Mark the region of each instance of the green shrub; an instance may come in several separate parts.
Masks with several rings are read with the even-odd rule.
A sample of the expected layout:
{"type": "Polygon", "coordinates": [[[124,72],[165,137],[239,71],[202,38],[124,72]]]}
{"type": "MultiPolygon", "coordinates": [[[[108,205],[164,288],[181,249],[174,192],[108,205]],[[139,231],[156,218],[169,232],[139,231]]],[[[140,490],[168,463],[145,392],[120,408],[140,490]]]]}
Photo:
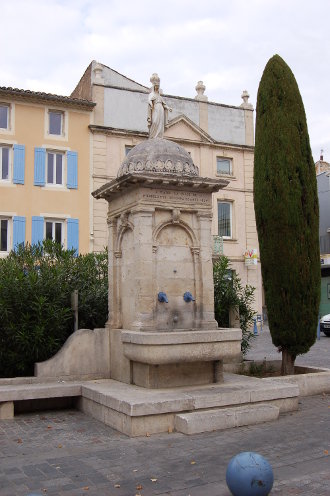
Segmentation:
{"type": "Polygon", "coordinates": [[[230,263],[227,257],[221,256],[214,264],[213,268],[214,284],[214,297],[215,317],[220,327],[229,327],[229,312],[231,308],[235,307],[239,309],[240,322],[240,326],[242,330],[242,339],[241,348],[244,356],[252,344],[250,342],[254,336],[251,327],[255,313],[252,307],[252,303],[254,299],[254,294],[255,288],[249,285],[243,287],[240,278],[230,268],[230,263]]]}
{"type": "Polygon", "coordinates": [[[0,377],[7,377],[21,375],[33,375],[34,362],[47,360],[58,351],[73,330],[73,312],[71,308],[71,294],[74,289],[78,289],[79,299],[79,328],[103,327],[107,318],[107,304],[108,286],[106,253],[75,256],[73,251],[65,250],[58,244],[46,240],[43,244],[21,247],[16,252],[12,251],[7,258],[0,260],[0,377]]]}

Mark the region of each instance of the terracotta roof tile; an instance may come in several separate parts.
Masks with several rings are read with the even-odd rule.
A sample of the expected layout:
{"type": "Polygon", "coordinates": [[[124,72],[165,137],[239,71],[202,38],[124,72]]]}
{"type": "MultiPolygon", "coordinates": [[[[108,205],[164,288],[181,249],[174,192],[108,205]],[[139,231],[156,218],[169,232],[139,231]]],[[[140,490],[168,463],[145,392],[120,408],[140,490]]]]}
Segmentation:
{"type": "Polygon", "coordinates": [[[0,87],[0,96],[8,95],[11,96],[15,96],[32,99],[38,99],[66,104],[70,106],[75,106],[88,108],[91,111],[96,104],[89,100],[76,98],[68,96],[64,96],[48,93],[42,92],[38,92],[9,87],[0,87]]]}

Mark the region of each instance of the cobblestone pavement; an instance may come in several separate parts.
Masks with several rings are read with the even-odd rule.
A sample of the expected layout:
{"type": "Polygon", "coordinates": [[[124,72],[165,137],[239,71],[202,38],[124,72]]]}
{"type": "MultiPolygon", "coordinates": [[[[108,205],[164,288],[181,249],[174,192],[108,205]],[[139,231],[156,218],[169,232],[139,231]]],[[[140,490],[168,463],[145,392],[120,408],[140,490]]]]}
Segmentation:
{"type": "MultiPolygon", "coordinates": [[[[252,340],[252,346],[246,357],[248,359],[262,360],[265,358],[268,360],[281,360],[281,355],[277,350],[277,349],[272,343],[268,326],[264,326],[262,331],[252,340]]],[[[330,368],[330,337],[326,337],[322,332],[319,341],[318,339],[308,353],[297,357],[296,364],[324,367],[330,368]]]]}
{"type": "MultiPolygon", "coordinates": [[[[301,399],[298,412],[282,414],[278,421],[252,426],[191,436],[175,433],[139,438],[129,438],[78,411],[72,410],[17,415],[14,420],[0,421],[0,496],[26,496],[30,494],[65,496],[91,495],[96,496],[166,496],[230,496],[225,481],[226,468],[231,457],[242,451],[255,451],[266,457],[273,467],[275,479],[272,495],[281,496],[299,495],[310,496],[330,496],[330,394],[301,399]]],[[[330,366],[330,339],[322,336],[309,353],[300,359],[303,364],[330,366]]],[[[269,353],[271,343],[268,329],[264,329],[263,333],[254,340],[253,347],[249,354],[249,358],[279,358],[275,348],[269,353]]]]}

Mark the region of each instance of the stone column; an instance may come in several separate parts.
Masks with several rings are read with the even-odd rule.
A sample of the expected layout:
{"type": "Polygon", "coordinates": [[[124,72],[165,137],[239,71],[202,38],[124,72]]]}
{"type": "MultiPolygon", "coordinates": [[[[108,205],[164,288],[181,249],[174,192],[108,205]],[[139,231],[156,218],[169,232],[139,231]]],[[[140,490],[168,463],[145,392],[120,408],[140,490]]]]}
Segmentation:
{"type": "Polygon", "coordinates": [[[195,312],[194,319],[195,320],[194,325],[195,328],[199,328],[201,326],[201,322],[203,317],[202,312],[203,305],[202,304],[203,295],[202,290],[202,275],[200,259],[199,255],[200,255],[200,247],[191,247],[192,257],[193,255],[194,271],[194,275],[196,290],[196,295],[195,295],[197,306],[197,312],[195,312]]]}
{"type": "Polygon", "coordinates": [[[117,232],[117,218],[111,217],[108,215],[107,219],[108,229],[108,281],[109,293],[108,298],[109,312],[107,326],[111,328],[119,328],[121,324],[120,319],[120,313],[118,307],[119,302],[118,295],[118,259],[116,250],[117,232]]]}
{"type": "Polygon", "coordinates": [[[132,282],[135,292],[135,317],[130,327],[133,330],[153,330],[155,325],[153,314],[156,303],[157,294],[153,294],[154,281],[153,280],[153,249],[152,236],[154,208],[142,207],[137,206],[131,210],[134,227],[134,248],[135,270],[135,277],[132,282]]]}
{"type": "Polygon", "coordinates": [[[212,240],[211,236],[212,212],[200,212],[198,215],[200,226],[200,253],[201,279],[201,290],[202,296],[200,304],[202,305],[201,310],[201,328],[214,329],[218,327],[217,323],[214,317],[214,296],[213,273],[212,252],[212,248],[211,244],[212,240]]]}

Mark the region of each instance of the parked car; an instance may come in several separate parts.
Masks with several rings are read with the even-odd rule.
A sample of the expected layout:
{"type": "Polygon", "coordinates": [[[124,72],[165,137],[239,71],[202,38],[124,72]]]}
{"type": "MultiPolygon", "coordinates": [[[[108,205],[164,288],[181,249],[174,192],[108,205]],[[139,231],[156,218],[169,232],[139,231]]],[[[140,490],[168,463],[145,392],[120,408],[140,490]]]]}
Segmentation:
{"type": "Polygon", "coordinates": [[[326,336],[330,337],[330,314],[326,314],[328,315],[324,315],[320,320],[320,329],[326,336]]]}

